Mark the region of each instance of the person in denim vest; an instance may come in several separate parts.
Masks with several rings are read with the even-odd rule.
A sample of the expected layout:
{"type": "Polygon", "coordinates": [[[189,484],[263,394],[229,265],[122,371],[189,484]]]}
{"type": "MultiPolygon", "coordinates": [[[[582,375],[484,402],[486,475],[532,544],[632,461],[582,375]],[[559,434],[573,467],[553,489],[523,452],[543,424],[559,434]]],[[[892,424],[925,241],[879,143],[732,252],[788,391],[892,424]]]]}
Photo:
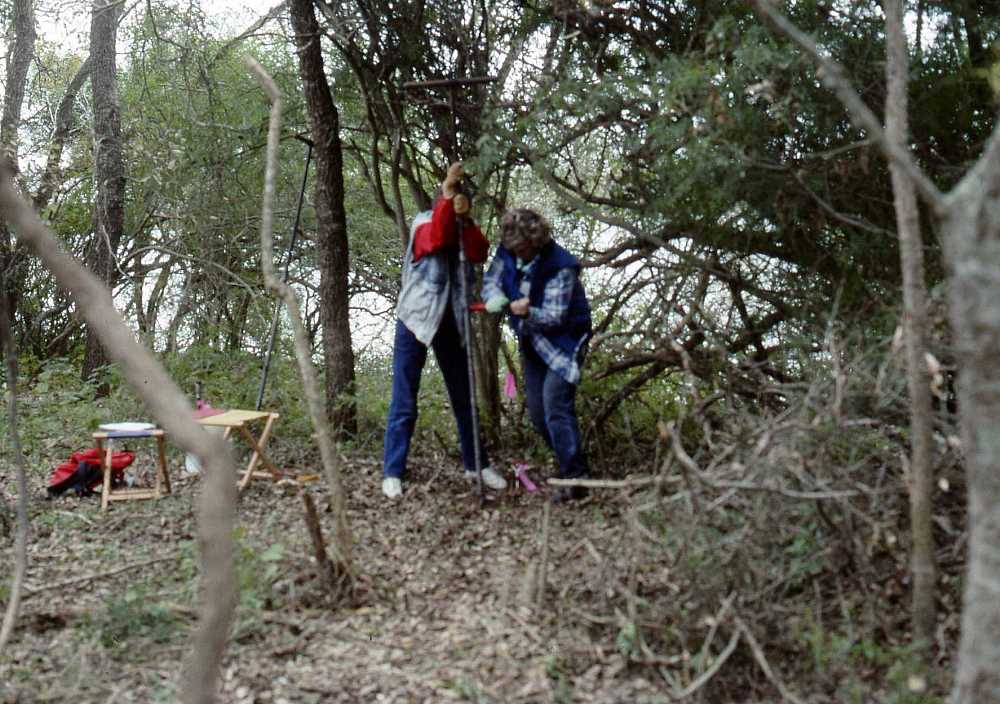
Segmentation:
{"type": "MultiPolygon", "coordinates": [[[[475,479],[475,453],[467,358],[464,338],[462,289],[460,276],[465,275],[469,292],[475,280],[472,264],[485,262],[489,245],[479,228],[468,218],[469,200],[459,189],[464,172],[461,164],[455,162],[449,169],[432,209],[418,214],[412,222],[408,247],[404,256],[401,289],[397,306],[393,358],[392,394],[384,439],[383,494],[390,499],[401,497],[408,453],[418,413],[417,400],[421,374],[426,361],[428,348],[433,350],[443,377],[456,422],[466,477],[475,479]],[[462,226],[462,241],[467,261],[464,271],[460,271],[458,218],[466,218],[462,226]]],[[[492,489],[501,490],[506,486],[505,480],[489,466],[484,448],[481,454],[483,484],[492,489]]]]}
{"type": "MultiPolygon", "coordinates": [[[[500,221],[501,243],[484,278],[483,295],[488,311],[495,313],[507,308],[509,321],[519,340],[528,413],[534,427],[558,459],[560,478],[585,478],[590,475],[582,443],[575,406],[576,391],[581,379],[581,364],[587,341],[592,331],[591,309],[579,277],[580,265],[577,259],[552,239],[550,225],[541,215],[530,209],[517,208],[506,211],[500,221]]],[[[556,502],[578,499],[587,495],[583,486],[557,490],[553,498],[556,502]]]]}

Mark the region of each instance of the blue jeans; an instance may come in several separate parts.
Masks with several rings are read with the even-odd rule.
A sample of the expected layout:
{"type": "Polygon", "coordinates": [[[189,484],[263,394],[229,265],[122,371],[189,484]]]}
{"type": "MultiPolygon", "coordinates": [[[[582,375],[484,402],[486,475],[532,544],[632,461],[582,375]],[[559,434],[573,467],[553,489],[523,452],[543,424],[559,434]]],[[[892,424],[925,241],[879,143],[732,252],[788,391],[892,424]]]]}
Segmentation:
{"type": "MultiPolygon", "coordinates": [[[[417,400],[422,370],[425,366],[428,350],[401,321],[397,320],[394,340],[392,396],[387,421],[384,443],[384,477],[405,477],[407,457],[418,413],[417,400]]],[[[436,359],[441,370],[456,422],[464,466],[467,471],[475,471],[475,461],[472,426],[472,411],[466,351],[462,345],[452,309],[449,305],[431,343],[436,359]]],[[[485,448],[481,445],[481,466],[486,467],[489,463],[485,448]]]]}
{"type": "Polygon", "coordinates": [[[521,347],[527,411],[532,424],[550,449],[554,451],[559,463],[559,477],[564,478],[576,478],[589,476],[589,470],[583,449],[575,407],[576,385],[571,384],[550,369],[526,340],[522,340],[521,347]]]}

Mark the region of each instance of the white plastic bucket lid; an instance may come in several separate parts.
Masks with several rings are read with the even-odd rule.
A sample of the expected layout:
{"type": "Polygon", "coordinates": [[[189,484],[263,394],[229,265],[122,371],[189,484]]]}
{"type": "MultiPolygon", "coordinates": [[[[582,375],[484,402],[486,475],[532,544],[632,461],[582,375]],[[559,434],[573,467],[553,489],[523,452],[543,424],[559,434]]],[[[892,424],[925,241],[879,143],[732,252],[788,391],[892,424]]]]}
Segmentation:
{"type": "Polygon", "coordinates": [[[155,424],[140,422],[113,422],[99,425],[99,430],[110,432],[134,432],[138,431],[151,430],[155,428],[155,424]]]}

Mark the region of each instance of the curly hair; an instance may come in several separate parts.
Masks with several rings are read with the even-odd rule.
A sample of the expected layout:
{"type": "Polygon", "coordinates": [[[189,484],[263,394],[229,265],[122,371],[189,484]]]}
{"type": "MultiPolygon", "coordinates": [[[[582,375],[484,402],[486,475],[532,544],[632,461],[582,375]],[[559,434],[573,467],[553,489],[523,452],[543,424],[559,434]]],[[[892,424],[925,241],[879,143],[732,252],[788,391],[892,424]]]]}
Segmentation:
{"type": "Polygon", "coordinates": [[[525,208],[513,208],[505,211],[500,221],[500,228],[501,242],[506,249],[511,250],[525,242],[536,249],[540,249],[551,241],[551,227],[545,218],[533,210],[525,208]]]}

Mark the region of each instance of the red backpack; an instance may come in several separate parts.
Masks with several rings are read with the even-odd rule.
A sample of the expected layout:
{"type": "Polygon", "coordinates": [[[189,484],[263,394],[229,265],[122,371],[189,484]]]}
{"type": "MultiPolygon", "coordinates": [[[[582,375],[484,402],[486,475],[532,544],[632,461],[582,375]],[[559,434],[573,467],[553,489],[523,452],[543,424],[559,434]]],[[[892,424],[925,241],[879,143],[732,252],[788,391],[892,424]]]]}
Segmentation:
{"type": "MultiPolygon", "coordinates": [[[[90,493],[99,485],[103,478],[101,470],[101,451],[95,448],[72,453],[71,459],[56,466],[50,477],[47,489],[50,496],[57,496],[71,489],[79,496],[90,493]]],[[[112,452],[111,466],[112,472],[112,481],[116,486],[124,481],[124,469],[134,461],[135,453],[127,451],[112,452]]]]}

